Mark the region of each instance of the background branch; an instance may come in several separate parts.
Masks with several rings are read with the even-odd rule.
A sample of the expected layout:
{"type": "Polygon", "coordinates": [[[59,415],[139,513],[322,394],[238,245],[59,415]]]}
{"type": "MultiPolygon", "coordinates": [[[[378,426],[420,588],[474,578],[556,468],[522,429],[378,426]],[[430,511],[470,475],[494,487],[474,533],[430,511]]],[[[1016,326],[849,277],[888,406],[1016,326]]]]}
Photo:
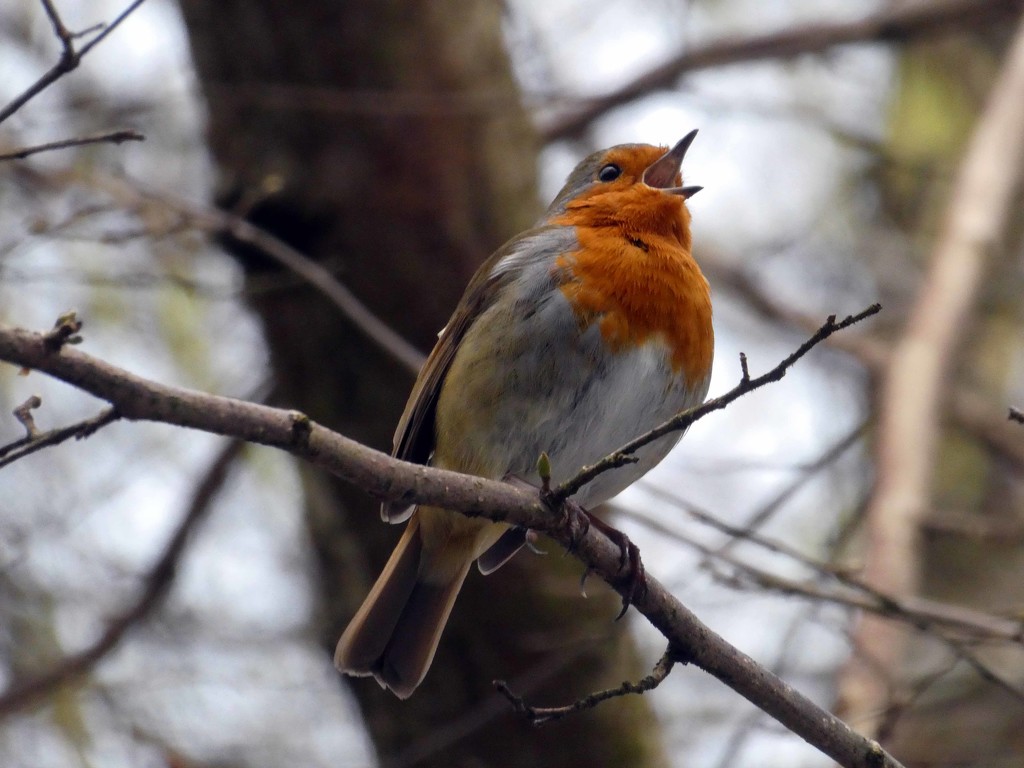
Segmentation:
{"type": "Polygon", "coordinates": [[[848,589],[840,591],[807,581],[784,577],[747,562],[732,554],[727,547],[714,548],[701,543],[673,528],[644,515],[618,505],[611,505],[618,515],[628,518],[694,549],[710,562],[722,562],[741,573],[760,588],[784,594],[797,595],[816,602],[825,602],[872,613],[887,619],[899,621],[949,640],[946,631],[955,631],[959,637],[968,637],[973,640],[998,641],[1024,645],[1024,628],[1020,620],[915,596],[899,598],[882,593],[840,569],[808,557],[789,546],[722,522],[710,514],[678,498],[672,498],[672,502],[682,507],[688,514],[699,522],[732,537],[729,542],[742,540],[791,559],[813,572],[817,580],[832,582],[848,589]]]}
{"type": "Polygon", "coordinates": [[[144,141],[146,137],[134,130],[123,129],[104,133],[55,141],[31,146],[8,152],[0,153],[0,161],[24,159],[32,155],[44,152],[101,143],[107,143],[120,144],[127,141],[144,141]]]}
{"type": "MultiPolygon", "coordinates": [[[[954,424],[969,432],[1000,457],[1024,469],[1024,442],[1020,441],[1019,431],[1007,424],[1006,412],[993,408],[986,398],[961,383],[951,382],[953,388],[949,395],[949,411],[944,415],[954,424]]],[[[704,263],[703,268],[713,284],[726,287],[739,295],[748,307],[767,320],[786,325],[801,333],[813,331],[818,325],[812,316],[794,309],[791,304],[783,304],[763,290],[738,269],[725,266],[720,260],[704,263]]],[[[852,356],[865,367],[870,376],[880,379],[888,369],[892,353],[889,343],[868,334],[845,333],[832,336],[826,341],[830,346],[852,356]]]]}
{"type": "Polygon", "coordinates": [[[73,682],[87,673],[116,647],[128,632],[147,618],[167,594],[192,533],[209,512],[212,502],[227,476],[228,470],[245,445],[243,441],[231,440],[219,453],[195,490],[185,514],[161,555],[145,577],[143,590],[136,601],[125,611],[112,620],[97,640],[84,650],[67,656],[42,673],[25,680],[16,680],[0,696],[0,717],[26,708],[51,695],[56,689],[73,682]]]}
{"type": "Polygon", "coordinates": [[[266,230],[233,213],[148,188],[140,183],[105,175],[96,174],[91,177],[99,187],[122,202],[134,207],[155,204],[183,218],[190,225],[213,236],[228,238],[252,247],[290,271],[317,289],[370,340],[415,376],[425,360],[425,355],[375,314],[325,267],[266,230]]]}
{"type": "Polygon", "coordinates": [[[679,76],[688,72],[731,64],[769,59],[784,59],[810,53],[822,53],[838,45],[862,42],[891,42],[962,32],[966,29],[1013,16],[1024,6],[1023,0],[938,0],[933,2],[918,2],[886,5],[882,10],[865,18],[847,22],[808,24],[762,35],[718,41],[685,51],[616,90],[590,101],[584,106],[550,120],[541,127],[542,136],[549,141],[577,136],[597,118],[614,108],[662,89],[672,87],[679,76]]]}
{"type": "Polygon", "coordinates": [[[73,33],[68,30],[50,0],[41,0],[62,47],[61,55],[52,68],[0,110],[0,123],[5,121],[29,101],[66,74],[77,68],[85,55],[118,27],[145,0],[135,0],[128,6],[108,25],[103,26],[94,37],[79,49],[75,49],[75,41],[82,33],[73,33]]]}
{"type": "MultiPolygon", "coordinates": [[[[999,243],[1024,163],[1024,23],[1023,19],[971,139],[949,201],[944,227],[939,232],[927,274],[903,334],[895,348],[882,386],[878,432],[876,485],[865,515],[869,541],[864,580],[887,594],[903,596],[918,592],[920,524],[930,504],[941,406],[951,359],[969,319],[984,267],[993,248],[999,243]]],[[[874,733],[888,696],[889,682],[901,664],[907,636],[873,617],[865,615],[857,628],[855,644],[864,654],[853,658],[840,678],[841,698],[847,713],[874,733]]]]}

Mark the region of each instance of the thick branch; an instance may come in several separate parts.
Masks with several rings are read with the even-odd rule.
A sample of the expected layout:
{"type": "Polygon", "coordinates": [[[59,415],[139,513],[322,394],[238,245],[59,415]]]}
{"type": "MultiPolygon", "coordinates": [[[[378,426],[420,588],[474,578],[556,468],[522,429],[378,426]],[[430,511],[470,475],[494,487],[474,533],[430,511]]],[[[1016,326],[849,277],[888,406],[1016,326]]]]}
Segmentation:
{"type": "Polygon", "coordinates": [[[605,96],[596,98],[577,110],[553,119],[540,130],[547,141],[575,137],[598,117],[614,108],[658,90],[672,87],[678,78],[685,73],[718,66],[769,59],[784,59],[810,53],[823,53],[838,45],[861,42],[891,42],[958,32],[1002,18],[1010,17],[1024,6],[1021,0],[938,0],[931,2],[888,4],[880,11],[865,18],[846,22],[807,24],[776,32],[742,38],[718,41],[682,53],[605,96]]]}
{"type": "MultiPolygon", "coordinates": [[[[564,546],[574,545],[575,554],[594,573],[613,585],[619,581],[621,549],[593,526],[582,536],[540,502],[539,495],[507,484],[402,462],[319,426],[301,414],[155,383],[106,363],[68,346],[53,349],[42,334],[0,326],[0,359],[47,373],[110,402],[124,418],[165,422],[282,448],[319,466],[379,498],[438,506],[546,532],[564,546]]],[[[873,742],[856,735],[847,725],[815,704],[713,632],[650,575],[642,595],[634,596],[634,606],[666,637],[682,659],[710,673],[846,768],[896,768],[900,764],[873,742]]]]}

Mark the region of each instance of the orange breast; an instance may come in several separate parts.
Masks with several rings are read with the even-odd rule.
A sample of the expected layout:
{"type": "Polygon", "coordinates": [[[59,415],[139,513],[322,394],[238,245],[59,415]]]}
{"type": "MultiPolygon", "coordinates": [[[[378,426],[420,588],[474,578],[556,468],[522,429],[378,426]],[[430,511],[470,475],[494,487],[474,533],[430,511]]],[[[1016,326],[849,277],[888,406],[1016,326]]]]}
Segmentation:
{"type": "Polygon", "coordinates": [[[713,355],[712,315],[709,285],[689,251],[688,214],[652,218],[650,206],[641,206],[643,213],[631,223],[616,216],[617,221],[595,219],[594,212],[584,207],[571,208],[555,223],[574,224],[580,250],[558,257],[556,269],[562,281],[561,290],[572,306],[582,326],[598,323],[603,337],[613,352],[662,337],[671,350],[671,366],[691,383],[704,379],[709,373],[713,355]]]}

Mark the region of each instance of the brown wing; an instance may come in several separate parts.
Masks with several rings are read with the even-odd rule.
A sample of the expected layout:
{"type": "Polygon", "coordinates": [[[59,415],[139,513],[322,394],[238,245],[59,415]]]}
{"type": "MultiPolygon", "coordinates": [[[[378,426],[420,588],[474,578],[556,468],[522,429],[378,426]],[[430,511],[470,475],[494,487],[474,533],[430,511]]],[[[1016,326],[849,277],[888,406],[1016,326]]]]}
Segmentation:
{"type": "MultiPolygon", "coordinates": [[[[506,255],[514,251],[521,238],[510,241],[492,255],[477,271],[467,287],[466,291],[419,374],[395,433],[392,456],[412,463],[427,464],[434,450],[435,436],[435,412],[442,385],[461,342],[472,323],[490,305],[499,289],[509,278],[508,272],[494,276],[494,266],[506,255]]],[[[383,503],[381,513],[383,520],[394,523],[403,522],[411,515],[414,505],[397,501],[383,503]]]]}

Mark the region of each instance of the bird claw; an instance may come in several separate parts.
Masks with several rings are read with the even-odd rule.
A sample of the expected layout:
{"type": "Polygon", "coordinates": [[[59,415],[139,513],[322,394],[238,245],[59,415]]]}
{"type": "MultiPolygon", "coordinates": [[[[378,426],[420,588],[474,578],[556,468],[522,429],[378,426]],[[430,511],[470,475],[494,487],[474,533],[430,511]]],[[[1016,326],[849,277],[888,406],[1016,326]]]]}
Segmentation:
{"type": "MultiPolygon", "coordinates": [[[[620,548],[619,569],[620,573],[624,573],[623,581],[626,588],[622,595],[622,609],[615,619],[617,621],[623,617],[636,599],[643,596],[646,591],[646,573],[638,548],[624,533],[602,521],[571,499],[565,499],[558,507],[562,517],[562,524],[568,527],[570,532],[570,541],[566,553],[573,554],[592,524],[620,548]]],[[[590,570],[583,573],[580,584],[581,592],[585,595],[584,586],[590,570]]]]}
{"type": "Polygon", "coordinates": [[[647,588],[646,581],[646,572],[637,546],[622,533],[623,542],[619,542],[622,554],[620,561],[620,570],[628,564],[628,589],[622,596],[622,609],[616,617],[616,621],[622,618],[636,599],[644,596],[647,588]]]}
{"type": "Polygon", "coordinates": [[[646,592],[646,572],[640,554],[639,548],[621,531],[605,523],[590,513],[586,513],[590,522],[620,548],[619,572],[624,574],[622,582],[626,589],[622,592],[622,609],[615,619],[617,621],[623,617],[636,599],[643,597],[646,592]]]}

